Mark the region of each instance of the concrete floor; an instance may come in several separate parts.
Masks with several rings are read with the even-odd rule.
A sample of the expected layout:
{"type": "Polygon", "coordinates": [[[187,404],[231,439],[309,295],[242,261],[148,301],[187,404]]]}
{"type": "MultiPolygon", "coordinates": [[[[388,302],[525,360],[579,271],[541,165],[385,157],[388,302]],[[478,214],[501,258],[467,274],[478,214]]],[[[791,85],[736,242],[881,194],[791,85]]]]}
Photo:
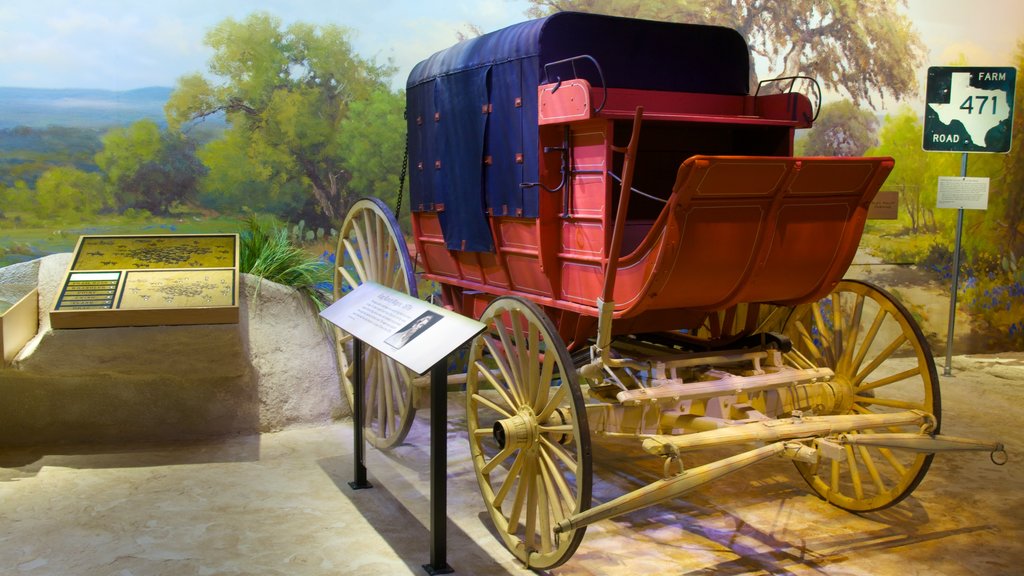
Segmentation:
{"type": "MultiPolygon", "coordinates": [[[[359,575],[426,574],[420,566],[429,562],[429,413],[421,411],[406,443],[389,453],[366,450],[372,490],[352,491],[352,423],[224,440],[168,446],[0,451],[0,575],[359,575]]],[[[1008,575],[1024,573],[1024,461],[1019,423],[1024,419],[1024,359],[957,357],[953,377],[942,377],[944,434],[1003,439],[1011,459],[1005,467],[993,466],[985,453],[940,455],[916,493],[899,505],[884,512],[859,516],[837,510],[811,494],[788,461],[768,461],[674,501],[593,525],[571,561],[552,572],[558,575],[672,574],[1008,575]]],[[[490,532],[469,458],[459,394],[449,396],[448,562],[459,574],[527,574],[490,532]]],[[[595,504],[636,488],[660,475],[661,463],[615,445],[598,444],[595,449],[595,504]]]]}

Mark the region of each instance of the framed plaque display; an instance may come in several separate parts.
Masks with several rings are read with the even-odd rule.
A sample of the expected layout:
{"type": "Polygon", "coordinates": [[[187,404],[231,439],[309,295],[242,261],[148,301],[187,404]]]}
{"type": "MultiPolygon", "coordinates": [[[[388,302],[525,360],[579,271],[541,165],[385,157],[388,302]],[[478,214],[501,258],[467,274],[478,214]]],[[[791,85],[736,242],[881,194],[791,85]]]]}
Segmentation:
{"type": "Polygon", "coordinates": [[[54,329],[100,327],[238,323],[238,234],[199,234],[194,235],[88,235],[80,237],[50,316],[51,324],[54,329]]]}

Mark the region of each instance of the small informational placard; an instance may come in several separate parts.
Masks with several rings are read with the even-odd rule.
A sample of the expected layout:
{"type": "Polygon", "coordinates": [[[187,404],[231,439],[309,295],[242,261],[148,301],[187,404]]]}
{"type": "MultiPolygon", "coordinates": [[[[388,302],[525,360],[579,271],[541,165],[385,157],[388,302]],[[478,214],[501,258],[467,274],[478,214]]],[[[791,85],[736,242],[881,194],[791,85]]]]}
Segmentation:
{"type": "Polygon", "coordinates": [[[986,210],[988,202],[989,178],[985,177],[939,177],[936,208],[986,210]]]}
{"type": "Polygon", "coordinates": [[[419,374],[424,374],[435,364],[485,328],[484,324],[380,285],[368,282],[361,285],[321,312],[321,316],[362,341],[419,374]]]}
{"type": "Polygon", "coordinates": [[[868,219],[883,220],[894,220],[898,219],[899,194],[897,191],[879,191],[870,205],[867,216],[868,219]]]}

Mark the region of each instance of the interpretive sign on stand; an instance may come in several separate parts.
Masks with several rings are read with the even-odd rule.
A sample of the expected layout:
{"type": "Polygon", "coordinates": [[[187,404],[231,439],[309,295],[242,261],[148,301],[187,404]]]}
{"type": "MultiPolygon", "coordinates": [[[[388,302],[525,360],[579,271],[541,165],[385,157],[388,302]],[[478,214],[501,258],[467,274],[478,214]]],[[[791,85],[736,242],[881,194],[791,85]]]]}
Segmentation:
{"type": "MultiPolygon", "coordinates": [[[[447,356],[485,329],[484,324],[378,284],[368,282],[360,285],[322,312],[323,317],[354,336],[353,362],[354,422],[364,422],[363,383],[365,377],[363,368],[362,345],[368,345],[419,374],[431,371],[430,390],[431,421],[430,428],[431,562],[422,566],[430,576],[454,572],[446,560],[446,492],[447,356]]],[[[354,481],[348,484],[355,490],[373,487],[366,478],[362,426],[354,426],[354,481]]]]}
{"type": "Polygon", "coordinates": [[[420,375],[424,374],[436,363],[484,329],[482,323],[372,282],[367,282],[359,286],[322,312],[322,316],[357,338],[420,375]]]}

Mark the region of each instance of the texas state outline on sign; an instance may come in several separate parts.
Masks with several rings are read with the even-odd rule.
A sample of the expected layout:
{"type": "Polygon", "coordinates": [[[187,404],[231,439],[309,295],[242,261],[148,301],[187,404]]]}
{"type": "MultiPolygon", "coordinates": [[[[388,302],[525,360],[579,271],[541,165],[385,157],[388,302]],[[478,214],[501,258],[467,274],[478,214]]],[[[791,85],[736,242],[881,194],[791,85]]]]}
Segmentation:
{"type": "Polygon", "coordinates": [[[948,126],[954,121],[958,121],[963,125],[974,145],[982,148],[986,147],[986,134],[1009,117],[1010,109],[1006,92],[1002,90],[989,90],[970,86],[971,73],[967,72],[951,73],[950,98],[948,103],[932,103],[928,104],[936,113],[940,121],[948,126]],[[975,107],[980,109],[975,114],[975,107]]]}

